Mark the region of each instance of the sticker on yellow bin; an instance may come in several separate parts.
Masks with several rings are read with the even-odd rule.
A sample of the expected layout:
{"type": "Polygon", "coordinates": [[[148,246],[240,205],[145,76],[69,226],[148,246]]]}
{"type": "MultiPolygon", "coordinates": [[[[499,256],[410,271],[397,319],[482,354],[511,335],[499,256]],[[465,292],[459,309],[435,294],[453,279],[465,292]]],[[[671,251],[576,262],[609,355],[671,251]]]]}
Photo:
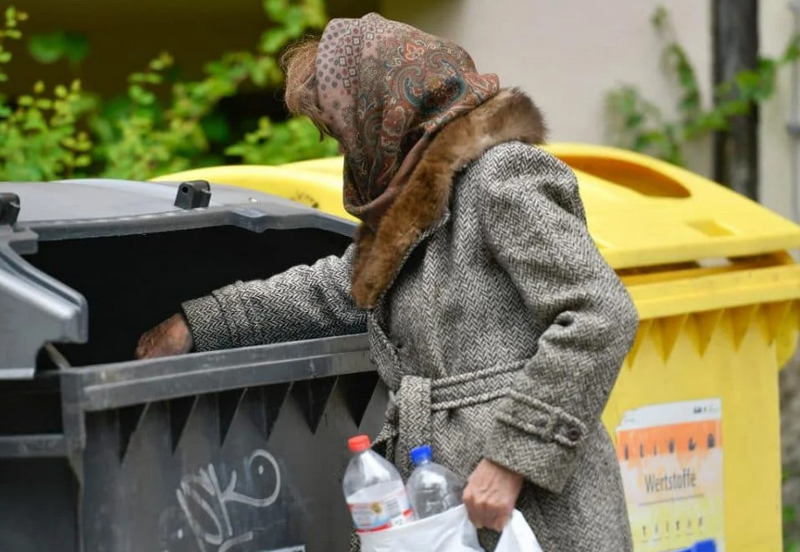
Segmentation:
{"type": "Polygon", "coordinates": [[[722,407],[720,398],[648,406],[626,412],[616,431],[617,451],[624,483],[635,549],[642,552],[671,552],[677,550],[691,550],[700,543],[714,543],[716,550],[723,551],[724,533],[722,407]]]}
{"type": "MultiPolygon", "coordinates": [[[[574,169],[586,209],[589,230],[606,260],[618,272],[636,304],[642,324],[603,415],[603,423],[614,438],[619,451],[636,552],[782,552],[780,427],[777,373],[795,351],[800,325],[800,267],[786,251],[800,248],[800,227],[757,204],[686,169],[629,151],[585,144],[551,144],[544,148],[574,169]]],[[[214,182],[245,186],[285,197],[315,198],[316,207],[330,214],[351,219],[342,208],[342,157],[334,157],[271,167],[219,167],[163,177],[159,180],[202,178],[214,182]]]]}

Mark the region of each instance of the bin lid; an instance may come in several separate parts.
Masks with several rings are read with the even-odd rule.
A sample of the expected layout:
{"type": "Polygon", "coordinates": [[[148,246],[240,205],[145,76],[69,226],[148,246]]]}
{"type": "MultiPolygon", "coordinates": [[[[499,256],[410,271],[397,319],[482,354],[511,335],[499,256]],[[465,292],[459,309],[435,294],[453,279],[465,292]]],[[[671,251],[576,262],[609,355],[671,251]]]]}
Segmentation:
{"type": "MultiPolygon", "coordinates": [[[[542,148],[568,164],[576,174],[587,213],[589,230],[606,260],[616,269],[651,267],[720,258],[732,258],[758,255],[800,248],[800,226],[737,193],[702,176],[666,162],[631,151],[602,146],[572,143],[553,143],[542,148]]],[[[280,167],[298,174],[341,176],[343,158],[337,157],[291,163],[280,167]]]]}
{"type": "Polygon", "coordinates": [[[273,229],[289,230],[311,228],[348,236],[356,229],[353,223],[292,201],[250,189],[199,182],[145,182],[99,179],[47,182],[0,182],[0,380],[33,378],[37,353],[45,343],[85,343],[88,338],[88,306],[81,294],[32,266],[21,255],[36,253],[38,241],[48,241],[156,233],[219,226],[236,226],[257,232],[273,229]]]}
{"type": "Polygon", "coordinates": [[[572,168],[576,172],[587,213],[589,229],[602,253],[614,268],[621,269],[662,265],[716,258],[737,258],[800,248],[800,227],[757,203],[715,182],[675,165],[633,152],[609,147],[579,144],[553,144],[545,148],[572,168]]]}

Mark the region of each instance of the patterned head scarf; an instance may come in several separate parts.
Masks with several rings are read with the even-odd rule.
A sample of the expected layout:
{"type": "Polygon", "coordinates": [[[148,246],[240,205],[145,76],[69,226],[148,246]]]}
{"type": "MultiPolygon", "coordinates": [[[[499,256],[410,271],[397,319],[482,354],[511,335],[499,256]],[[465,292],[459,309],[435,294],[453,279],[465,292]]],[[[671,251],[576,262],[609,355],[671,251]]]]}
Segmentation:
{"type": "Polygon", "coordinates": [[[493,74],[479,75],[470,56],[458,45],[373,13],[358,19],[334,19],[327,26],[321,39],[316,62],[319,103],[327,129],[340,143],[345,151],[344,198],[346,211],[365,222],[374,233],[382,216],[391,205],[435,133],[453,119],[477,107],[499,93],[499,78],[493,74]]]}

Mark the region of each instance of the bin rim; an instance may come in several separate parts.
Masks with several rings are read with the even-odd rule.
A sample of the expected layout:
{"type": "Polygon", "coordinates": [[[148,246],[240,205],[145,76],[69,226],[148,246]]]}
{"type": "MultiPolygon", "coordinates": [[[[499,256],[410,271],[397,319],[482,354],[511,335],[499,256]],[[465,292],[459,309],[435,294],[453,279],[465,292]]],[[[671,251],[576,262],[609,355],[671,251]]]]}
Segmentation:
{"type": "Polygon", "coordinates": [[[161,232],[230,225],[258,232],[270,229],[310,228],[323,230],[346,236],[352,236],[356,225],[351,221],[272,194],[225,184],[210,183],[211,198],[208,207],[183,209],[174,205],[176,194],[183,181],[146,182],[108,179],[76,179],[47,182],[0,182],[0,193],[13,193],[19,195],[21,208],[16,227],[19,232],[26,230],[34,232],[40,241],[102,237],[161,232]]]}
{"type": "Polygon", "coordinates": [[[49,343],[86,343],[88,339],[88,304],[84,295],[29,263],[23,256],[36,253],[39,242],[154,234],[213,227],[232,226],[259,233],[269,230],[318,230],[350,238],[357,227],[352,222],[273,195],[222,185],[210,185],[211,198],[209,203],[205,184],[194,187],[185,182],[154,183],[100,179],[48,182],[0,183],[3,202],[16,195],[19,199],[18,217],[4,215],[0,227],[0,312],[9,314],[16,324],[8,324],[0,340],[0,380],[22,380],[35,378],[36,359],[40,350],[49,343]],[[207,207],[194,207],[196,202],[177,201],[191,196],[192,189],[207,207]]]}

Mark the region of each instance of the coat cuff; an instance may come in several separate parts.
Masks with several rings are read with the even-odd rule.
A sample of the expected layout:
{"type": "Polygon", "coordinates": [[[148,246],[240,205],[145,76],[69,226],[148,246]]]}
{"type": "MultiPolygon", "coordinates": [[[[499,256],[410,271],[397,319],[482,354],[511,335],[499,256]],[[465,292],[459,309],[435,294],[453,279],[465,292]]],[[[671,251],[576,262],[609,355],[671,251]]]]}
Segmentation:
{"type": "Polygon", "coordinates": [[[191,332],[195,351],[200,352],[232,348],[234,341],[232,333],[229,328],[220,304],[217,298],[213,294],[208,296],[188,301],[181,305],[182,311],[191,332]]]}
{"type": "Polygon", "coordinates": [[[561,409],[512,391],[504,401],[495,416],[486,445],[485,458],[523,476],[532,483],[554,493],[561,493],[578,466],[581,444],[588,435],[586,424],[561,409]]]}

